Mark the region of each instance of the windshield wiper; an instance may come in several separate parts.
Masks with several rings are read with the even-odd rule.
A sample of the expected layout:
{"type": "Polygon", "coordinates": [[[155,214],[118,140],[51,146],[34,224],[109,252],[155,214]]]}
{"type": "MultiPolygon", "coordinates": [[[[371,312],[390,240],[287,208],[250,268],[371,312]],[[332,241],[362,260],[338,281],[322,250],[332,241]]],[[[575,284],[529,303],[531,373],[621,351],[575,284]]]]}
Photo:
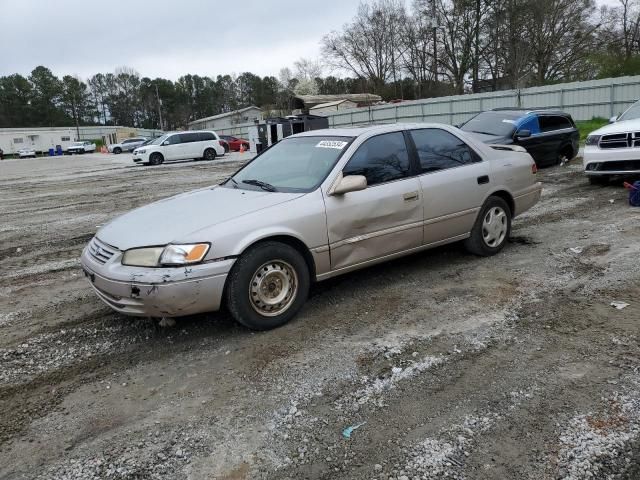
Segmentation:
{"type": "Polygon", "coordinates": [[[270,184],[259,180],[253,179],[249,179],[245,180],[242,180],[242,183],[257,186],[261,188],[266,191],[272,192],[276,192],[277,188],[270,184]]]}
{"type": "Polygon", "coordinates": [[[489,132],[477,131],[474,130],[471,132],[475,133],[487,135],[497,136],[497,134],[489,132]]]}

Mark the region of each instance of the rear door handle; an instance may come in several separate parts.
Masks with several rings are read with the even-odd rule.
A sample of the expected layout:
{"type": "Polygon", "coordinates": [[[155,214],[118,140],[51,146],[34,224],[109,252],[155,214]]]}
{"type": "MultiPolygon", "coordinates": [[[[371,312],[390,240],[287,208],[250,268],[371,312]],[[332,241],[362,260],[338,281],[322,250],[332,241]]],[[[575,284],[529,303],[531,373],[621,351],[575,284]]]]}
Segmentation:
{"type": "Polygon", "coordinates": [[[412,191],[414,192],[409,192],[404,194],[403,197],[404,201],[408,202],[411,201],[417,200],[419,197],[419,192],[417,191],[412,191]]]}
{"type": "Polygon", "coordinates": [[[477,177],[477,183],[480,184],[485,184],[489,183],[490,180],[488,175],[485,175],[477,177]]]}

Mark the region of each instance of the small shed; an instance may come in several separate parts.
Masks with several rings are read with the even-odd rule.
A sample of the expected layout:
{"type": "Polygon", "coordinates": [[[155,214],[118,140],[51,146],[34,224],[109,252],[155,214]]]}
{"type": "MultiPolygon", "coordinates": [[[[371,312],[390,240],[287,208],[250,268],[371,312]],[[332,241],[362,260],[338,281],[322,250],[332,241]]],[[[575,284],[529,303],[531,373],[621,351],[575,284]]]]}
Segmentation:
{"type": "Polygon", "coordinates": [[[344,100],[340,100],[319,104],[309,109],[309,113],[313,115],[322,115],[336,111],[349,109],[358,107],[357,103],[347,99],[342,99],[344,100]]]}

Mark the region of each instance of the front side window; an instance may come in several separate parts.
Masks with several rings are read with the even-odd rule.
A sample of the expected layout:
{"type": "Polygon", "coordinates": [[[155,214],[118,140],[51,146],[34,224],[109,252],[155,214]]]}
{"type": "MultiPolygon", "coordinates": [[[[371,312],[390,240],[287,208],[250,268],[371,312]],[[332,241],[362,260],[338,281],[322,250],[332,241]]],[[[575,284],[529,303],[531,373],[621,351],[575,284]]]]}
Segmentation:
{"type": "Polygon", "coordinates": [[[182,143],[181,139],[181,135],[175,134],[177,135],[172,135],[168,137],[166,141],[167,141],[168,145],[174,145],[182,143]]]}
{"type": "Polygon", "coordinates": [[[314,190],[322,183],[352,140],[352,137],[329,136],[318,136],[308,137],[304,136],[283,139],[260,155],[233,176],[231,180],[225,183],[226,187],[283,192],[309,192],[314,190]]]}
{"type": "Polygon", "coordinates": [[[343,170],[343,175],[362,175],[366,177],[368,185],[374,185],[407,177],[410,172],[410,163],[403,132],[394,132],[376,136],[367,140],[362,144],[351,158],[343,170]]]}
{"type": "Polygon", "coordinates": [[[411,130],[410,134],[415,144],[419,160],[421,172],[426,173],[457,167],[469,164],[481,160],[478,156],[466,143],[456,136],[444,130],[433,128],[431,129],[411,130]]]}

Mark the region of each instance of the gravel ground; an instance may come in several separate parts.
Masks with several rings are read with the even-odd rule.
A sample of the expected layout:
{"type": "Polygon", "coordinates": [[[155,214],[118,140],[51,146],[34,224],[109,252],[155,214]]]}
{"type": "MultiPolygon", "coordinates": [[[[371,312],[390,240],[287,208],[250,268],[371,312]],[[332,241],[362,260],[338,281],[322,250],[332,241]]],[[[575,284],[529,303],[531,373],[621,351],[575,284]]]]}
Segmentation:
{"type": "Polygon", "coordinates": [[[545,188],[541,203],[515,221],[510,244],[495,258],[475,258],[453,244],[314,285],[307,305],[294,322],[274,331],[254,334],[236,325],[223,313],[181,318],[173,328],[160,328],[153,321],[122,317],[100,303],[79,271],[78,256],[98,226],[124,211],[157,199],[218,182],[249,158],[235,153],[213,162],[186,162],[155,167],[133,166],[130,155],[92,155],[47,159],[0,161],[0,478],[5,479],[275,479],[330,478],[405,480],[440,478],[477,479],[640,479],[640,383],[639,296],[640,210],[629,207],[620,183],[598,188],[587,184],[577,162],[540,171],[545,188]],[[630,304],[620,311],[610,305],[613,300],[630,304]]]}

